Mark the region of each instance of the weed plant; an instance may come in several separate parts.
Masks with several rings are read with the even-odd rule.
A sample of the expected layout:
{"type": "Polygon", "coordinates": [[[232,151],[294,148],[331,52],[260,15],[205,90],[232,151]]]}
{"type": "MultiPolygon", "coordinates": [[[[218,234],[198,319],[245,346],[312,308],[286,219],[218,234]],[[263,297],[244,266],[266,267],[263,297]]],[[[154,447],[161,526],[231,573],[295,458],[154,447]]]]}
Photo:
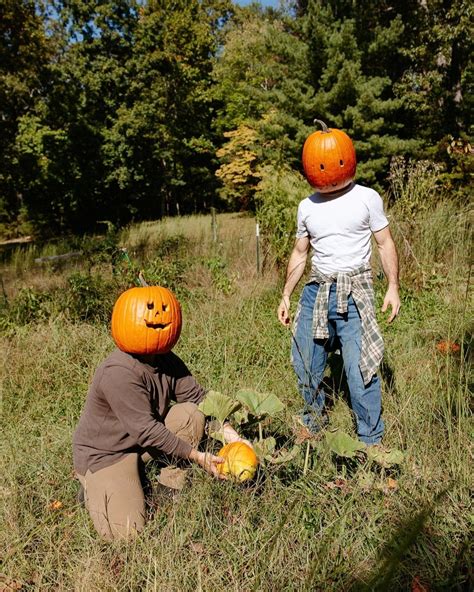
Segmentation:
{"type": "MultiPolygon", "coordinates": [[[[278,418],[264,425],[265,435],[277,435],[280,446],[290,448],[299,438],[292,419],[300,404],[289,359],[290,333],[276,321],[282,277],[269,262],[261,275],[256,274],[254,220],[236,215],[218,216],[218,240],[214,243],[210,217],[198,216],[133,226],[117,236],[117,247],[126,247],[131,261],[115,265],[103,258],[71,262],[61,270],[35,266],[30,256],[17,254],[2,270],[6,300],[2,314],[2,424],[0,553],[3,559],[0,588],[22,590],[147,591],[274,591],[409,590],[418,581],[431,590],[468,590],[472,577],[472,509],[470,502],[472,447],[472,420],[469,410],[469,236],[466,211],[458,210],[455,203],[444,198],[421,210],[414,221],[394,205],[389,214],[401,257],[403,306],[400,317],[389,326],[380,318],[386,342],[386,356],[382,369],[386,445],[404,450],[405,460],[397,470],[377,469],[365,462],[350,462],[335,458],[324,445],[324,433],[310,448],[305,466],[306,443],[291,464],[263,466],[254,484],[243,486],[215,480],[193,466],[189,484],[178,501],[159,503],[143,534],[134,542],[105,544],[95,535],[86,511],[76,502],[77,484],[72,475],[71,440],[95,368],[113,347],[107,321],[116,294],[133,283],[140,268],[149,279],[169,284],[179,293],[184,312],[184,331],[176,349],[202,384],[230,395],[244,386],[276,394],[287,406],[278,418]],[[436,345],[443,340],[459,344],[459,351],[440,353],[436,345]]],[[[329,428],[354,429],[337,356],[326,379],[330,390],[329,428]]],[[[380,306],[385,287],[381,279],[375,285],[380,306]]],[[[202,445],[215,450],[214,440],[202,445]]]]}

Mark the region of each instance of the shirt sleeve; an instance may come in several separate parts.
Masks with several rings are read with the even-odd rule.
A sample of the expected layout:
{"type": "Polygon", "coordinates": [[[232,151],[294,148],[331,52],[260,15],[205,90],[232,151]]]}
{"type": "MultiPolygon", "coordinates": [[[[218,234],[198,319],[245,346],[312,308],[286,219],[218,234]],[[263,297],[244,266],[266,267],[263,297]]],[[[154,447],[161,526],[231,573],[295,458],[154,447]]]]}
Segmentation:
{"type": "Polygon", "coordinates": [[[306,225],[304,217],[303,209],[303,202],[300,202],[297,213],[297,225],[296,238],[301,238],[308,237],[309,235],[306,225]]]}
{"type": "Polygon", "coordinates": [[[178,403],[189,402],[199,404],[205,396],[207,390],[200,385],[191,373],[184,362],[175,353],[171,352],[167,355],[166,361],[168,372],[174,379],[174,397],[178,403]]]}
{"type": "Polygon", "coordinates": [[[192,450],[192,446],[179,438],[166,428],[164,424],[155,418],[150,403],[149,394],[145,386],[141,381],[139,376],[129,369],[117,366],[106,370],[101,379],[100,387],[104,396],[126,433],[130,435],[141,448],[154,447],[169,455],[187,458],[192,450]]]}
{"type": "Polygon", "coordinates": [[[369,204],[369,224],[371,232],[376,232],[388,226],[389,222],[384,212],[384,208],[383,201],[380,195],[376,191],[372,190],[369,195],[368,206],[369,204]]]}

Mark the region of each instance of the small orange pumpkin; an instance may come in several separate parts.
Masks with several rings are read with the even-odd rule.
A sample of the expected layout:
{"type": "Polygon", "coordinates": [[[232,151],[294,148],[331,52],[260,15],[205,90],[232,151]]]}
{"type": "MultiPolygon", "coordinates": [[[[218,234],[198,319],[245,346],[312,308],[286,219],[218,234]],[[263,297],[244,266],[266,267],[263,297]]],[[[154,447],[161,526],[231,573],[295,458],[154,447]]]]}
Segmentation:
{"type": "Polygon", "coordinates": [[[306,140],[303,147],[302,159],[303,167],[308,182],[322,193],[334,192],[344,188],[353,180],[356,170],[356,155],[352,141],[346,133],[340,130],[328,128],[323,121],[317,119],[313,122],[321,124],[322,129],[312,133],[306,140]]]}
{"type": "Polygon", "coordinates": [[[244,442],[233,442],[225,445],[218,453],[218,456],[224,458],[225,462],[218,465],[218,469],[221,474],[230,475],[242,482],[254,478],[258,464],[258,459],[253,449],[244,442]]]}
{"type": "Polygon", "coordinates": [[[131,288],[120,295],[113,308],[111,326],[112,336],[118,348],[125,352],[144,355],[149,354],[161,354],[169,352],[179,340],[182,324],[182,316],[180,304],[174,294],[166,288],[158,286],[145,286],[131,288]]]}

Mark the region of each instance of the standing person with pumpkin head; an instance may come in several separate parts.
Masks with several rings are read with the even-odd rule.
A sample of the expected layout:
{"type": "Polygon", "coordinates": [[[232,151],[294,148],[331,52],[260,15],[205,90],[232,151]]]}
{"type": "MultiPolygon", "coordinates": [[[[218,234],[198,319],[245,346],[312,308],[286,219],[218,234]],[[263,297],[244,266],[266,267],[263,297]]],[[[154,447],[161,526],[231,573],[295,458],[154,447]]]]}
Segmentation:
{"type": "Polygon", "coordinates": [[[282,298],[278,308],[278,318],[285,327],[290,325],[290,297],[304,272],[309,248],[312,247],[312,265],[309,279],[303,289],[295,316],[292,349],[292,362],[297,378],[299,391],[305,403],[300,418],[310,431],[316,432],[321,428],[325,396],[321,384],[329,352],[338,347],[341,351],[359,438],[368,445],[380,444],[384,431],[381,407],[381,388],[377,370],[383,355],[383,341],[376,321],[370,260],[371,256],[371,235],[375,238],[384,272],[388,281],[388,287],[382,308],[383,313],[390,308],[389,323],[397,316],[400,308],[397,253],[384,212],[382,199],[376,191],[353,182],[356,169],[356,155],[351,139],[341,130],[328,128],[324,122],[314,120],[324,128],[313,133],[307,138],[303,148],[303,167],[308,181],[317,191],[302,201],[298,207],[296,241],[289,260],[282,298]]]}
{"type": "MultiPolygon", "coordinates": [[[[181,308],[174,294],[165,288],[154,286],[130,288],[117,299],[112,314],[112,335],[118,348],[105,359],[95,372],[81,417],[73,438],[73,454],[75,471],[83,489],[85,505],[99,534],[109,540],[134,536],[144,527],[146,516],[143,484],[144,464],[154,457],[169,462],[160,472],[159,485],[168,492],[179,491],[185,485],[186,469],[178,465],[187,460],[195,462],[216,478],[226,479],[219,467],[225,459],[196,449],[204,433],[205,417],[198,407],[207,391],[196,381],[180,358],[171,351],[179,339],[182,323],[181,308]]],[[[223,435],[226,442],[244,442],[230,424],[223,424],[223,435]]]]}

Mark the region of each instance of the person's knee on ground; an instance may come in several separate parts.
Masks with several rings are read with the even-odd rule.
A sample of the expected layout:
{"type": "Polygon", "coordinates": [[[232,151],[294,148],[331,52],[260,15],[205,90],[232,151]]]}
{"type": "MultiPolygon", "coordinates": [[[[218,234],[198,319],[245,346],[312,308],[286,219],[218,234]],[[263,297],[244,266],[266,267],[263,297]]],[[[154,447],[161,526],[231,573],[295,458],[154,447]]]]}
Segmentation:
{"type": "Polygon", "coordinates": [[[130,540],[136,537],[145,526],[146,518],[144,494],[141,484],[138,469],[138,454],[130,454],[117,463],[93,473],[88,470],[85,476],[77,475],[80,482],[84,489],[85,506],[89,513],[95,528],[99,535],[106,540],[130,540]]]}
{"type": "MultiPolygon", "coordinates": [[[[184,403],[178,403],[172,406],[164,420],[165,425],[170,431],[174,433],[181,439],[189,443],[196,448],[204,435],[205,417],[196,404],[189,402],[184,403]]],[[[169,489],[180,490],[184,488],[188,472],[188,469],[171,464],[161,470],[158,482],[169,489]]]]}

